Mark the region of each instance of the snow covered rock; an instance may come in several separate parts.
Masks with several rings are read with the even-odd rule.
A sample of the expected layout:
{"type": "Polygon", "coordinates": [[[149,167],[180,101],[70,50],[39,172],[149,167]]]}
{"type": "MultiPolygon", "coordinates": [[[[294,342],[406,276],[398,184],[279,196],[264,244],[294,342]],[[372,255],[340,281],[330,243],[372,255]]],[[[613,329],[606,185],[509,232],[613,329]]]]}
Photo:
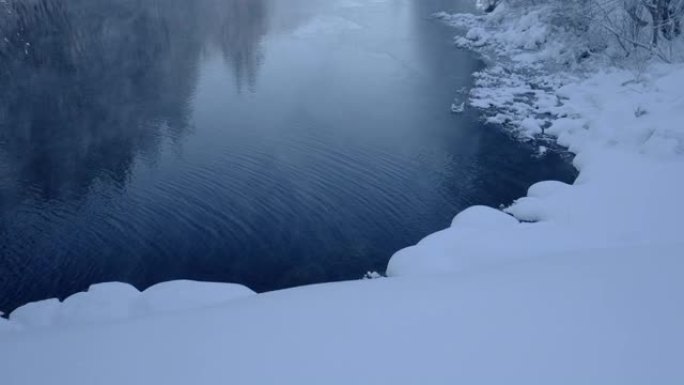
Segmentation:
{"type": "Polygon", "coordinates": [[[233,284],[202,282],[183,280],[165,282],[153,286],[143,291],[141,297],[136,305],[137,311],[143,314],[174,311],[189,310],[205,307],[221,305],[228,301],[255,295],[256,293],[243,285],[233,284]]]}
{"type": "Polygon", "coordinates": [[[9,320],[12,322],[23,325],[25,327],[44,327],[53,325],[58,315],[60,306],[61,305],[58,299],[51,299],[29,303],[14,310],[9,316],[9,320]]]}
{"type": "Polygon", "coordinates": [[[528,190],[527,196],[537,198],[543,198],[567,192],[571,189],[571,185],[562,182],[556,181],[544,181],[535,184],[531,186],[528,190]]]}
{"type": "Polygon", "coordinates": [[[57,316],[56,323],[62,325],[69,325],[86,324],[107,321],[123,320],[131,317],[132,313],[132,304],[139,296],[140,292],[132,286],[124,283],[116,282],[91,285],[87,292],[77,293],[65,299],[61,305],[57,316]]]}
{"type": "Polygon", "coordinates": [[[519,222],[513,217],[504,213],[502,211],[485,206],[472,206],[457,215],[452,222],[451,227],[460,227],[464,228],[471,227],[481,227],[492,228],[503,227],[518,224],[519,222]]]}
{"type": "Polygon", "coordinates": [[[71,327],[116,322],[133,318],[142,318],[164,312],[194,310],[201,308],[220,305],[232,300],[254,295],[253,291],[241,285],[180,280],[157,284],[140,293],[135,287],[128,284],[117,282],[103,283],[90,286],[87,291],[74,294],[61,302],[57,299],[51,299],[30,303],[18,308],[11,313],[8,320],[0,318],[0,331],[30,330],[36,328],[71,327]]]}

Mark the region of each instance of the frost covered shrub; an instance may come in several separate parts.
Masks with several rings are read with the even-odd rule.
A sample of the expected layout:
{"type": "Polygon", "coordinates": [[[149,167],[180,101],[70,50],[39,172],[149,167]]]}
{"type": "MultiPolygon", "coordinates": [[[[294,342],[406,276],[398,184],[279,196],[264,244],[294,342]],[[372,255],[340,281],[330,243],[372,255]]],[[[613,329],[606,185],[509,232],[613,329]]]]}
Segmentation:
{"type": "Polygon", "coordinates": [[[684,0],[625,0],[616,3],[605,0],[594,0],[597,4],[595,18],[597,24],[607,32],[625,57],[632,57],[636,60],[640,60],[645,56],[655,57],[668,62],[682,60],[681,51],[682,41],[681,20],[684,13],[684,0]]]}
{"type": "MultiPolygon", "coordinates": [[[[573,11],[582,7],[579,5],[589,0],[570,0],[566,2],[536,2],[528,0],[508,0],[503,2],[487,16],[485,22],[491,30],[504,32],[498,33],[495,40],[502,45],[502,50],[513,49],[527,51],[536,51],[534,60],[543,60],[566,65],[573,65],[586,57],[588,52],[600,49],[593,46],[591,41],[586,38],[589,26],[584,17],[573,11]]],[[[486,38],[478,38],[477,42],[483,42],[486,38]]],[[[473,36],[465,36],[473,42],[473,36]]],[[[472,28],[468,35],[473,34],[472,28]]]]}
{"type": "Polygon", "coordinates": [[[628,63],[636,63],[653,58],[668,62],[684,60],[684,40],[682,32],[682,19],[684,15],[684,0],[500,0],[477,0],[478,6],[491,12],[505,14],[515,13],[515,23],[519,23],[524,16],[536,14],[538,18],[537,23],[546,24],[549,28],[548,32],[555,35],[553,40],[562,41],[568,50],[564,53],[575,57],[580,60],[597,53],[605,53],[608,57],[628,63]]]}

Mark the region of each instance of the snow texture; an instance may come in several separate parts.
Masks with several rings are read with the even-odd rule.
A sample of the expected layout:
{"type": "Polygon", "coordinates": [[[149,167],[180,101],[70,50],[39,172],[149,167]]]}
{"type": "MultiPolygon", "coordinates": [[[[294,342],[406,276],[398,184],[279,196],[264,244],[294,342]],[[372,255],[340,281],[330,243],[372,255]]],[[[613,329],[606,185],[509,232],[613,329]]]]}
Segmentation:
{"type": "Polygon", "coordinates": [[[31,330],[37,328],[52,328],[69,327],[113,322],[167,312],[194,310],[200,308],[220,305],[232,300],[255,295],[253,291],[241,285],[187,281],[172,281],[152,286],[141,293],[131,285],[115,282],[92,285],[87,292],[78,293],[66,298],[62,303],[57,299],[50,299],[27,304],[13,311],[9,316],[9,321],[0,318],[0,332],[4,330],[31,330]]]}
{"type": "Polygon", "coordinates": [[[675,384],[684,381],[684,368],[681,364],[684,342],[684,310],[681,305],[684,282],[680,277],[684,264],[678,247],[653,246],[600,249],[498,265],[494,267],[441,276],[363,280],[345,283],[314,286],[252,296],[217,307],[152,316],[127,322],[41,332],[5,333],[0,342],[0,362],[3,385],[60,384],[117,385],[180,384],[552,384],[675,384]]]}
{"type": "Polygon", "coordinates": [[[138,302],[138,306],[143,308],[141,313],[152,313],[189,310],[204,307],[215,306],[236,299],[250,296],[256,293],[243,285],[188,281],[173,281],[158,284],[149,288],[142,292],[142,300],[138,302]]]}
{"type": "MultiPolygon", "coordinates": [[[[684,176],[684,65],[652,65],[637,76],[632,72],[614,69],[581,74],[547,70],[550,63],[571,57],[550,33],[542,11],[516,18],[500,11],[490,16],[440,15],[444,19],[465,30],[458,44],[509,59],[476,75],[476,85],[470,92],[470,106],[485,110],[489,121],[500,123],[527,140],[548,140],[550,134],[575,154],[579,177],[573,185],[548,180],[530,187],[527,195],[503,210],[479,206],[458,213],[451,226],[392,256],[387,271],[389,278],[320,285],[256,295],[242,286],[181,282],[158,285],[141,293],[125,284],[96,285],[63,301],[51,300],[25,305],[0,323],[0,379],[10,385],[61,384],[115,385],[126,384],[611,384],[684,384],[684,308],[680,302],[684,294],[684,244],[682,238],[684,176]]],[[[327,22],[315,32],[345,29],[344,23],[327,22]]],[[[552,150],[540,144],[539,154],[552,150]]]]}
{"type": "MultiPolygon", "coordinates": [[[[470,105],[484,110],[491,123],[502,123],[524,139],[548,140],[550,134],[577,155],[573,163],[580,172],[577,180],[572,186],[556,182],[543,182],[530,188],[528,194],[503,211],[520,221],[509,226],[494,227],[461,225],[463,213],[457,216],[452,227],[427,237],[416,245],[397,252],[390,261],[387,272],[389,276],[405,276],[464,271],[484,265],[491,265],[518,259],[548,257],[572,251],[583,253],[598,249],[672,245],[681,241],[684,212],[679,200],[684,193],[684,128],[679,122],[684,120],[684,64],[652,65],[639,73],[614,68],[589,72],[548,71],[550,58],[558,45],[548,36],[534,40],[548,43],[529,46],[520,43],[530,37],[516,33],[544,21],[529,19],[533,13],[524,18],[493,16],[495,24],[485,16],[463,15],[439,15],[451,24],[475,32],[466,34],[466,39],[487,40],[487,47],[469,46],[484,52],[493,52],[513,61],[511,66],[496,65],[476,75],[476,86],[471,91],[470,105]],[[522,40],[514,45],[513,38],[522,40]]],[[[549,150],[543,145],[540,154],[549,150]]]]}

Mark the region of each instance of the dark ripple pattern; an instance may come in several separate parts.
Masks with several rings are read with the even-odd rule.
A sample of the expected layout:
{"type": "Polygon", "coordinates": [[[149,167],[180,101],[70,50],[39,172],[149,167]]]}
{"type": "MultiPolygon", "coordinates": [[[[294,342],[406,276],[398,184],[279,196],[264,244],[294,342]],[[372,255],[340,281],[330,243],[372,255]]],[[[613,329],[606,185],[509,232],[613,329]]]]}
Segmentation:
{"type": "Polygon", "coordinates": [[[461,5],[457,0],[396,0],[350,9],[333,0],[140,0],[121,2],[102,0],[17,0],[0,3],[0,310],[8,311],[25,302],[51,297],[64,297],[98,282],[118,280],[132,283],[141,289],[161,281],[180,278],[242,283],[261,291],[319,282],[359,278],[368,270],[382,271],[393,252],[447,226],[456,212],[472,204],[499,206],[523,194],[530,183],[549,178],[571,181],[575,176],[566,159],[557,153],[535,158],[532,146],[512,141],[495,127],[482,127],[474,111],[456,117],[447,109],[457,89],[469,85],[469,74],[480,66],[476,59],[451,47],[451,32],[425,16],[461,5]],[[333,29],[309,36],[296,32],[308,25],[319,25],[333,19],[333,29]],[[336,30],[344,19],[361,28],[336,30]]]}

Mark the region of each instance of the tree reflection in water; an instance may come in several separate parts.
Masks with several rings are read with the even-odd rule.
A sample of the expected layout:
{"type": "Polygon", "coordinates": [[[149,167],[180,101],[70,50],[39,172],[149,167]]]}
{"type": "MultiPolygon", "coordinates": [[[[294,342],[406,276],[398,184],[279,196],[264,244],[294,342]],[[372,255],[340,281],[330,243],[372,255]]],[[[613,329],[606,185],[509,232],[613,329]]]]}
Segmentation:
{"type": "MultiPolygon", "coordinates": [[[[0,3],[0,309],[11,309],[23,301],[81,289],[91,272],[111,270],[111,258],[93,258],[90,254],[67,259],[63,255],[72,248],[64,243],[86,237],[68,219],[68,212],[92,215],[79,207],[87,204],[90,190],[107,186],[105,195],[125,189],[137,158],[156,159],[165,140],[180,144],[191,123],[191,100],[196,86],[201,58],[205,49],[220,50],[241,89],[243,84],[253,87],[256,81],[260,52],[260,42],[266,31],[266,10],[261,0],[11,0],[0,3]]],[[[101,255],[117,254],[116,250],[100,250],[101,255]]],[[[103,240],[101,248],[115,246],[103,240]]],[[[95,218],[93,223],[102,223],[107,218],[95,218]]],[[[116,226],[108,237],[117,237],[116,226]]]]}
{"type": "Polygon", "coordinates": [[[261,0],[121,0],[15,0],[1,4],[0,43],[0,192],[1,209],[5,210],[23,199],[34,198],[45,200],[82,197],[97,178],[124,185],[133,162],[138,154],[155,155],[162,135],[180,140],[189,125],[189,103],[195,87],[201,51],[209,44],[219,48],[235,76],[238,85],[254,86],[260,59],[260,42],[266,31],[266,10],[261,0]]]}

